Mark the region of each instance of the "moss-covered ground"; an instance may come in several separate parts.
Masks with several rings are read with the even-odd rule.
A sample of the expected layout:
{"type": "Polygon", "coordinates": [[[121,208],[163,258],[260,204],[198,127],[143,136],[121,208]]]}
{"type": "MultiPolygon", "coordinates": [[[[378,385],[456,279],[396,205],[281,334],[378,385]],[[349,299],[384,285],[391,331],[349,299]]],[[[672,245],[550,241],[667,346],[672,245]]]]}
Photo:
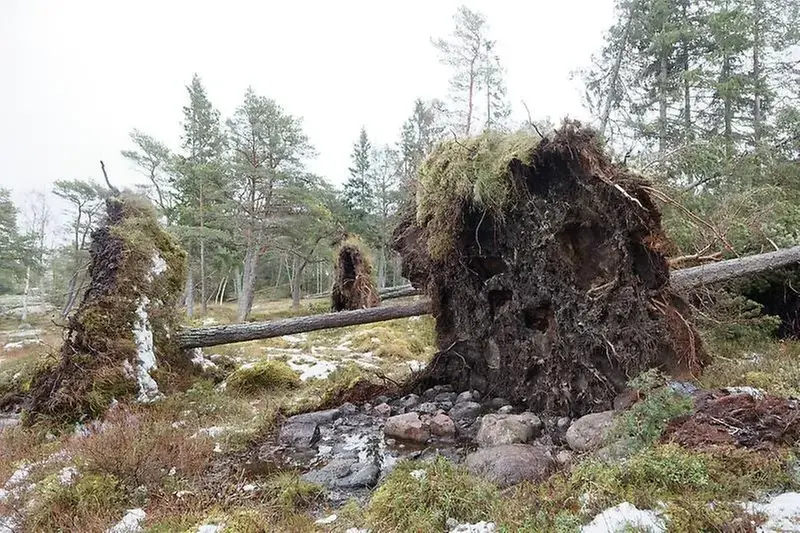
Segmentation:
{"type": "MultiPolygon", "coordinates": [[[[541,484],[524,484],[502,491],[441,458],[433,463],[401,463],[365,504],[352,502],[337,510],[328,509],[322,488],[303,482],[293,470],[247,474],[241,467],[243,452],[265,437],[284,416],[319,405],[360,380],[380,382],[379,375],[401,379],[433,354],[432,320],[422,317],[320,332],[206,350],[227,370],[245,365],[243,386],[220,389],[220,375],[200,377],[185,389],[151,404],[118,404],[101,421],[81,427],[19,426],[0,430],[0,485],[11,494],[0,503],[0,516],[17,517],[26,531],[104,531],[132,508],[146,509],[145,532],[196,531],[201,524],[224,525],[223,531],[345,531],[353,526],[379,531],[440,532],[450,518],[460,522],[493,521],[501,531],[544,532],[576,532],[604,509],[624,501],[662,512],[670,531],[747,531],[758,518],[747,516],[739,503],[772,493],[796,489],[800,480],[793,448],[767,452],[712,448],[688,450],[659,440],[667,421],[692,409],[685,397],[658,388],[658,376],[643,377],[638,385],[655,390],[619,420],[614,435],[630,443],[626,460],[579,457],[541,484]],[[336,512],[338,520],[326,525],[315,525],[316,519],[336,512]],[[29,472],[20,485],[6,483],[21,471],[29,472]]],[[[775,340],[763,335],[718,335],[706,332],[707,342],[716,359],[696,384],[708,387],[748,385],[784,396],[800,394],[800,342],[775,340]]],[[[50,351],[46,343],[19,353],[0,351],[0,391],[22,389],[37,365],[48,364],[50,351]]],[[[289,313],[290,301],[268,303],[271,314],[289,313]]],[[[229,320],[226,308],[212,308],[210,313],[219,324],[229,320]]],[[[42,321],[42,338],[56,339],[58,330],[42,321]]],[[[2,343],[19,325],[3,324],[2,343]]]]}

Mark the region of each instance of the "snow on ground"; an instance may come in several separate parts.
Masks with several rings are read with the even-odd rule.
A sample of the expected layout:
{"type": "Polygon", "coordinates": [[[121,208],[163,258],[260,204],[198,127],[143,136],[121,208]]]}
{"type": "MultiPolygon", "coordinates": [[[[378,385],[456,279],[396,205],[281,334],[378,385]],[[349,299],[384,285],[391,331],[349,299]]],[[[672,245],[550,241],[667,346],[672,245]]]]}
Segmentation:
{"type": "Polygon", "coordinates": [[[4,345],[3,350],[7,352],[24,348],[25,346],[32,345],[39,345],[43,344],[41,340],[37,339],[24,339],[19,341],[7,343],[4,345]]]}
{"type": "Polygon", "coordinates": [[[208,358],[206,358],[201,348],[196,348],[191,351],[192,358],[191,360],[193,364],[200,367],[204,371],[212,368],[216,368],[218,366],[213,361],[208,358]]]}
{"type": "Polygon", "coordinates": [[[13,517],[0,516],[0,533],[16,533],[18,525],[16,521],[13,517]]]}
{"type": "Polygon", "coordinates": [[[290,359],[287,363],[291,368],[300,374],[300,380],[305,381],[312,379],[325,379],[333,372],[337,369],[337,365],[329,361],[324,361],[308,356],[297,356],[290,359]]]}
{"type": "Polygon", "coordinates": [[[766,503],[759,503],[751,502],[745,504],[745,509],[752,514],[759,514],[766,517],[767,521],[757,529],[758,533],[800,532],[800,493],[794,492],[788,492],[776,496],[766,503]]]}
{"type": "Polygon", "coordinates": [[[206,524],[199,526],[196,533],[218,533],[222,531],[224,524],[206,524]]]}
{"type": "Polygon", "coordinates": [[[495,523],[482,521],[472,524],[466,523],[457,525],[450,529],[450,533],[493,533],[498,530],[495,523]]]}
{"type": "Polygon", "coordinates": [[[138,508],[129,510],[119,522],[105,532],[108,533],[137,533],[143,531],[141,523],[146,519],[146,512],[142,509],[138,508]]]}
{"type": "Polygon", "coordinates": [[[620,533],[628,531],[632,528],[638,528],[637,531],[645,531],[651,533],[660,533],[666,531],[666,526],[663,520],[656,512],[649,510],[640,510],[628,502],[623,502],[618,505],[610,508],[595,516],[592,522],[582,528],[580,533],[620,533]]]}

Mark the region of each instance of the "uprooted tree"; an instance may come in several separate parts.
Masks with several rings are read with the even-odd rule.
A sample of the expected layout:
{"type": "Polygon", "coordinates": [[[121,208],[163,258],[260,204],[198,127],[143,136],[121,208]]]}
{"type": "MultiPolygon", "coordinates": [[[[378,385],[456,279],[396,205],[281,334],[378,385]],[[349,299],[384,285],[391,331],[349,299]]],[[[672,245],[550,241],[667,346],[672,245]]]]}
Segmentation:
{"type": "Polygon", "coordinates": [[[348,237],[341,244],[338,250],[334,267],[334,282],[331,292],[331,306],[333,311],[354,310],[374,307],[380,304],[380,297],[373,278],[371,257],[364,244],[356,237],[348,237]]]}
{"type": "Polygon", "coordinates": [[[541,140],[524,134],[508,135],[489,133],[465,141],[454,140],[440,145],[423,165],[416,187],[416,201],[406,212],[395,233],[395,247],[403,259],[403,275],[430,295],[440,350],[419,380],[420,388],[443,382],[500,396],[531,409],[577,415],[610,407],[615,396],[630,378],[654,366],[679,377],[699,372],[708,360],[691,322],[688,307],[670,287],[667,259],[669,243],[661,228],[659,211],[646,192],[644,179],[609,161],[593,131],[567,121],[557,132],[541,140]]]}
{"type": "Polygon", "coordinates": [[[107,199],[106,223],[93,232],[90,252],[91,260],[89,271],[91,281],[76,312],[70,317],[59,359],[55,365],[39,372],[32,381],[27,408],[29,421],[33,422],[40,418],[75,421],[101,413],[116,399],[121,401],[132,396],[146,402],[159,395],[157,379],[179,369],[175,374],[186,374],[193,364],[174,342],[174,331],[180,322],[179,301],[185,270],[185,253],[160,225],[152,208],[147,202],[133,195],[124,194],[107,199]]]}

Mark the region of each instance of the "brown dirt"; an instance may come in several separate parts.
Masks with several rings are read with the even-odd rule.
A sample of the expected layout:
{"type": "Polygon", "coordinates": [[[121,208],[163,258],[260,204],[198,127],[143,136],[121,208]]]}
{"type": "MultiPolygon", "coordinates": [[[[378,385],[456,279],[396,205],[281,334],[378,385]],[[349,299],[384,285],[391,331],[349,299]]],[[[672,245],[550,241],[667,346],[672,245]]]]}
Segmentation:
{"type": "Polygon", "coordinates": [[[350,239],[344,242],[338,251],[334,275],[335,279],[331,295],[332,311],[354,310],[375,307],[380,304],[380,299],[372,277],[372,265],[365,251],[358,241],[350,239]]]}
{"type": "Polygon", "coordinates": [[[701,448],[710,445],[730,445],[761,450],[794,445],[800,438],[800,407],[795,400],[772,396],[766,396],[762,399],[755,398],[748,394],[724,395],[720,393],[705,392],[695,398],[696,410],[693,414],[680,417],[670,422],[662,438],[663,442],[674,442],[686,447],[701,448]]]}
{"type": "Polygon", "coordinates": [[[452,210],[452,218],[462,221],[452,238],[456,252],[443,259],[433,259],[428,251],[429,228],[417,219],[415,209],[409,207],[395,232],[395,248],[403,257],[403,275],[432,297],[440,351],[414,386],[419,389],[446,382],[461,390],[472,388],[508,399],[532,410],[577,415],[611,408],[613,400],[629,379],[654,366],[679,377],[699,373],[708,358],[691,323],[690,308],[670,290],[668,265],[664,253],[670,247],[661,227],[661,215],[644,188],[647,182],[622,167],[612,164],[600,147],[594,132],[576,123],[566,123],[556,134],[531,147],[531,166],[513,158],[508,165],[508,178],[515,197],[501,219],[467,201],[443,208],[452,210]]]}

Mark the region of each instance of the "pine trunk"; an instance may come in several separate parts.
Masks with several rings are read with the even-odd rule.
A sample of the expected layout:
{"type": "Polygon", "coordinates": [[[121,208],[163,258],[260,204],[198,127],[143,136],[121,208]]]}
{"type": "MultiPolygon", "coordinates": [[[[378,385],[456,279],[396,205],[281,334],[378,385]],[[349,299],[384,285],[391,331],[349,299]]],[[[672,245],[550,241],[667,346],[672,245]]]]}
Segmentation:
{"type": "Polygon", "coordinates": [[[603,109],[600,126],[600,135],[604,137],[610,115],[612,104],[615,101],[621,65],[627,45],[628,38],[634,15],[637,4],[635,1],[629,8],[629,13],[612,69],[610,82],[603,109]]]}
{"type": "Polygon", "coordinates": [[[727,86],[730,80],[731,70],[731,59],[730,55],[726,53],[723,60],[722,80],[726,87],[723,96],[724,114],[723,118],[724,122],[724,137],[726,152],[726,157],[729,161],[733,154],[733,134],[732,130],[733,112],[730,90],[727,86]]]}
{"type": "Polygon", "coordinates": [[[238,321],[242,322],[248,319],[251,310],[254,297],[256,276],[257,260],[258,260],[256,251],[253,245],[249,245],[244,258],[241,291],[238,303],[238,321]]]}
{"type": "MultiPolygon", "coordinates": [[[[200,244],[200,277],[201,305],[201,313],[204,317],[207,313],[206,283],[205,264],[205,240],[201,235],[200,244]]],[[[201,223],[201,231],[202,229],[202,221],[201,223]]]]}
{"type": "Polygon", "coordinates": [[[185,302],[186,310],[187,317],[192,318],[194,309],[194,288],[193,269],[190,263],[187,269],[186,288],[185,292],[186,296],[185,302]]]}
{"type": "Polygon", "coordinates": [[[659,145],[659,154],[663,155],[666,150],[667,134],[667,83],[668,69],[666,53],[663,50],[660,60],[659,83],[659,123],[658,127],[659,145]]]}

